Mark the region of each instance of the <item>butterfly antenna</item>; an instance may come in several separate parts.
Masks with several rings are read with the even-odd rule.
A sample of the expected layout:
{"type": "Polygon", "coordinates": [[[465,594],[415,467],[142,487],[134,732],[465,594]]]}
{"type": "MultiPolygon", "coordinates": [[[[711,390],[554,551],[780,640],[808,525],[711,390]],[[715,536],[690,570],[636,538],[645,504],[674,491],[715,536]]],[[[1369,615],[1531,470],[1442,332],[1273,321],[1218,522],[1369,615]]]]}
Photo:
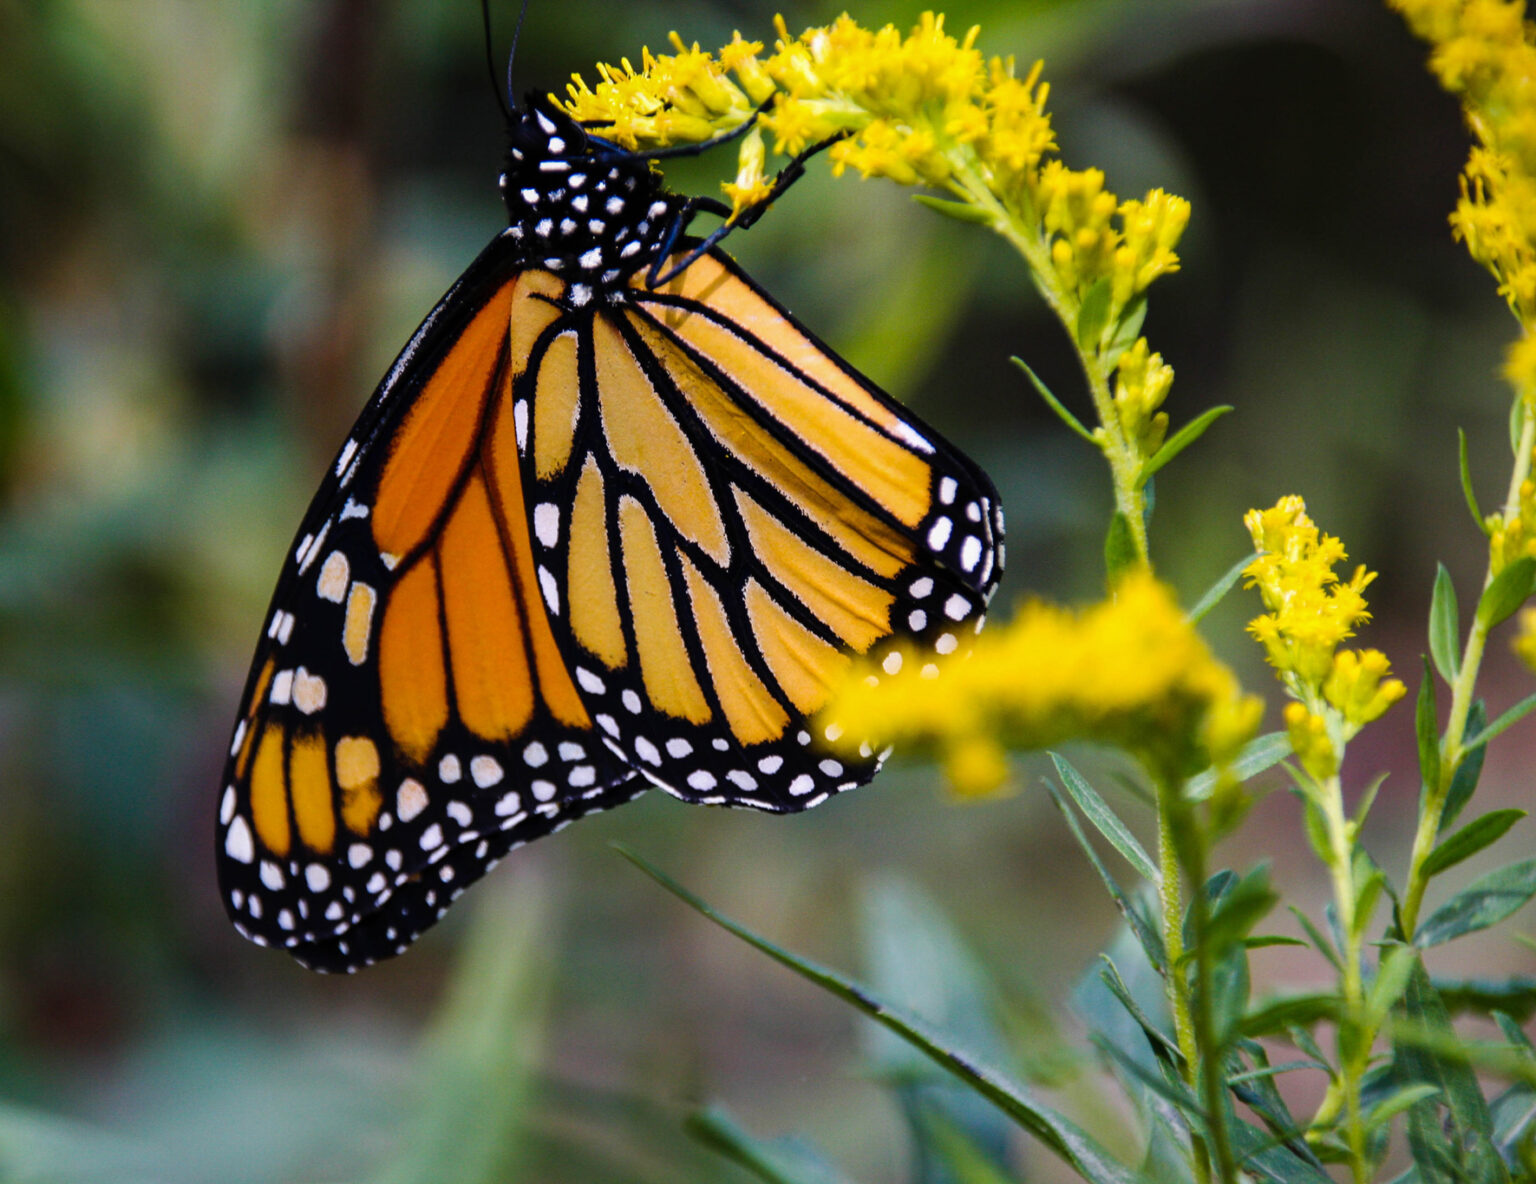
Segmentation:
{"type": "Polygon", "coordinates": [[[513,68],[516,58],[516,54],[521,32],[529,5],[529,0],[523,0],[515,28],[511,48],[508,59],[506,74],[506,86],[507,100],[515,105],[515,92],[513,82],[513,68]]]}
{"type": "MultiPolygon", "coordinates": [[[[490,80],[499,105],[508,124],[513,123],[513,116],[506,97],[501,92],[497,69],[492,49],[493,40],[492,29],[492,21],[489,6],[489,0],[481,0],[486,63],[490,80]]],[[[519,30],[522,25],[519,17],[519,30]]]]}

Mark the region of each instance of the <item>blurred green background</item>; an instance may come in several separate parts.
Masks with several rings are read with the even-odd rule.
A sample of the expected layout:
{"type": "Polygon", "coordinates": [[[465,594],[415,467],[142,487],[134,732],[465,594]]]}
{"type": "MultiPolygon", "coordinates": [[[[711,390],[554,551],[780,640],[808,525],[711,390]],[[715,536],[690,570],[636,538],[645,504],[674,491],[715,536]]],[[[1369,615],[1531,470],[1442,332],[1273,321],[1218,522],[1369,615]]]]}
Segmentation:
{"type": "MultiPolygon", "coordinates": [[[[655,795],[519,853],[405,957],[348,980],[318,978],[234,935],[215,896],[211,847],[216,785],[247,660],[291,531],[353,416],[419,318],[502,222],[495,186],[502,137],[474,0],[0,0],[0,1181],[746,1180],[683,1136],[677,1120],[697,1103],[722,1102],[759,1135],[806,1132],[853,1178],[874,1183],[915,1178],[902,1127],[847,1011],[680,908],[608,848],[620,838],[728,912],[812,957],[868,973],[895,901],[932,901],[991,969],[1014,1052],[1101,1133],[1121,1123],[1054,1043],[1073,1036],[1069,990],[1115,932],[1116,916],[1039,789],[1040,760],[1020,758],[1017,796],[964,806],[944,798],[931,767],[899,763],[874,785],[795,819],[687,808],[655,795]]],[[[1379,577],[1368,636],[1414,682],[1435,560],[1445,560],[1468,603],[1484,562],[1457,490],[1455,427],[1466,428],[1485,507],[1501,498],[1508,462],[1499,361],[1514,322],[1446,230],[1466,138],[1399,21],[1368,0],[957,0],[949,27],[981,26],[986,51],[1043,58],[1066,162],[1102,167],[1122,197],[1161,185],[1193,200],[1182,274],[1157,284],[1146,332],[1178,373],[1170,408],[1177,423],[1220,401],[1239,409],[1158,479],[1153,553],[1189,603],[1248,547],[1240,514],[1291,491],[1379,577]]],[[[1003,244],[918,208],[904,191],[812,169],[760,225],[729,244],[756,277],[832,344],[981,460],[1002,490],[1011,528],[1004,605],[1027,593],[1082,599],[1098,592],[1108,487],[1100,462],[1048,414],[1007,359],[1016,352],[1086,416],[1071,353],[1003,244]]],[[[523,33],[518,84],[542,89],[678,31],[705,44],[828,20],[837,5],[726,0],[534,2],[523,33]]],[[[1401,707],[1354,746],[1354,783],[1394,767],[1366,840],[1386,868],[1403,869],[1416,792],[1410,710],[1401,707]]],[[[1327,893],[1282,792],[1219,854],[1237,867],[1268,857],[1288,897],[1316,911],[1327,893]]],[[[1493,748],[1482,805],[1529,801],[1530,727],[1493,748]]],[[[1255,690],[1269,681],[1242,629],[1252,594],[1209,618],[1209,636],[1255,690]]],[[[1455,945],[1458,974],[1530,971],[1530,951],[1490,935],[1455,945]]],[[[1483,684],[1495,712],[1530,689],[1500,641],[1483,684]]],[[[1318,979],[1316,960],[1281,948],[1256,955],[1270,987],[1318,979]]],[[[707,192],[734,168],[729,153],[668,169],[675,188],[707,192]]],[[[864,24],[911,24],[923,5],[870,0],[851,9],[864,24]]],[[[517,6],[496,0],[499,59],[517,6]]],[[[1061,1179],[1055,1166],[1023,1152],[1032,1179],[1061,1179]]]]}

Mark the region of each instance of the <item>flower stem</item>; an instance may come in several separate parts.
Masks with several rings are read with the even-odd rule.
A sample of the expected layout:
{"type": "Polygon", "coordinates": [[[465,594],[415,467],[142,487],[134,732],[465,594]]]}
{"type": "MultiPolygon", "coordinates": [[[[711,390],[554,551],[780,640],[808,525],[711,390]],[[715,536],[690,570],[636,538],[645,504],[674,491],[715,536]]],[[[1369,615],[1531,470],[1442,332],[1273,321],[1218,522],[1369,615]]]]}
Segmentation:
{"type": "Polygon", "coordinates": [[[1342,783],[1337,775],[1327,779],[1317,800],[1325,820],[1330,841],[1329,864],[1340,925],[1344,935],[1342,990],[1346,1008],[1345,1024],[1355,1026],[1354,1039],[1341,1038],[1340,1081],[1344,1092],[1346,1133],[1353,1184],[1366,1184],[1370,1177],[1362,1109],[1361,1081],[1369,1066],[1369,1054],[1376,1032],[1364,1029],[1364,994],[1361,969],[1363,927],[1357,914],[1358,892],[1354,877],[1354,842],[1351,827],[1344,813],[1342,783]]]}
{"type": "Polygon", "coordinates": [[[1145,519],[1145,496],[1141,477],[1142,458],[1127,437],[1115,407],[1110,381],[1112,368],[1099,350],[1080,341],[1076,330],[1081,304],[1076,295],[1060,285],[1050,259],[1050,243],[1037,222],[1027,222],[1010,211],[993,193],[977,169],[974,150],[967,144],[945,154],[953,172],[951,190],[960,200],[989,215],[991,228],[1010,242],[1023,257],[1038,291],[1061,321],[1078,352],[1100,426],[1095,434],[1110,466],[1117,511],[1125,517],[1139,561],[1149,563],[1149,544],[1145,519]]]}
{"type": "MultiPolygon", "coordinates": [[[[1480,666],[1486,647],[1488,627],[1479,616],[1474,616],[1457,675],[1452,684],[1452,702],[1440,746],[1439,774],[1435,785],[1427,787],[1413,846],[1401,914],[1405,941],[1413,938],[1428,881],[1422,870],[1436,843],[1453,778],[1468,753],[1463,747],[1480,666]]],[[[1532,451],[1536,444],[1536,416],[1527,411],[1524,417],[1505,504],[1506,516],[1518,512],[1520,488],[1530,474],[1532,451]]],[[[1482,585],[1485,590],[1496,575],[1490,562],[1482,585]]]]}

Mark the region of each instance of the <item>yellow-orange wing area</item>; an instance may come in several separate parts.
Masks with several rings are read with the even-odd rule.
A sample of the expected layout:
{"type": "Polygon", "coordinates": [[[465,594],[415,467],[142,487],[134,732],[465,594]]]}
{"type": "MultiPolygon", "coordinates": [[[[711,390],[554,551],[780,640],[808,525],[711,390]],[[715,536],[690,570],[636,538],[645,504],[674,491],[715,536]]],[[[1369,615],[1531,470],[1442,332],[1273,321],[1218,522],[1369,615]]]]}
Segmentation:
{"type": "Polygon", "coordinates": [[[277,591],[231,747],[220,814],[220,875],[226,907],[247,937],[282,946],[314,969],[349,970],[400,951],[506,851],[590,811],[630,799],[645,785],[601,743],[552,632],[535,560],[519,468],[519,434],[527,435],[510,398],[513,350],[528,347],[512,310],[528,311],[521,293],[549,282],[548,274],[515,270],[505,249],[494,243],[422,327],[371,402],[310,510],[277,591]]]}
{"type": "Polygon", "coordinates": [[[613,303],[562,311],[563,284],[551,275],[536,277],[515,294],[513,358],[528,358],[514,380],[514,413],[528,428],[521,449],[538,577],[582,700],[601,733],[645,778],[690,801],[794,812],[870,779],[882,758],[868,747],[831,751],[809,722],[857,655],[868,655],[887,673],[918,660],[935,677],[946,656],[967,650],[1001,570],[1002,517],[996,494],[981,470],[832,354],[719,253],[712,251],[659,291],[638,280],[613,303]]]}

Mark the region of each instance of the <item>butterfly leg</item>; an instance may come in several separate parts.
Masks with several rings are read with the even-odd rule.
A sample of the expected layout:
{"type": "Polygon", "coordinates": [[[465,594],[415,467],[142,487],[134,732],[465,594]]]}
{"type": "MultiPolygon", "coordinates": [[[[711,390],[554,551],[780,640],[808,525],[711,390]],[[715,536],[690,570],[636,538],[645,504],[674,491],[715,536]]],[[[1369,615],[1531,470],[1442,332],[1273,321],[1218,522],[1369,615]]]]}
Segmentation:
{"type": "Polygon", "coordinates": [[[776,176],[767,194],[738,211],[715,199],[701,197],[691,198],[677,211],[660,252],[647,277],[647,285],[653,289],[665,285],[704,255],[732,231],[751,227],[778,197],[804,174],[806,162],[844,137],[847,133],[838,133],[810,146],[794,157],[776,176]],[[672,248],[694,218],[701,213],[709,213],[724,219],[721,225],[708,235],[680,261],[662,273],[661,266],[671,253],[672,248]]]}

